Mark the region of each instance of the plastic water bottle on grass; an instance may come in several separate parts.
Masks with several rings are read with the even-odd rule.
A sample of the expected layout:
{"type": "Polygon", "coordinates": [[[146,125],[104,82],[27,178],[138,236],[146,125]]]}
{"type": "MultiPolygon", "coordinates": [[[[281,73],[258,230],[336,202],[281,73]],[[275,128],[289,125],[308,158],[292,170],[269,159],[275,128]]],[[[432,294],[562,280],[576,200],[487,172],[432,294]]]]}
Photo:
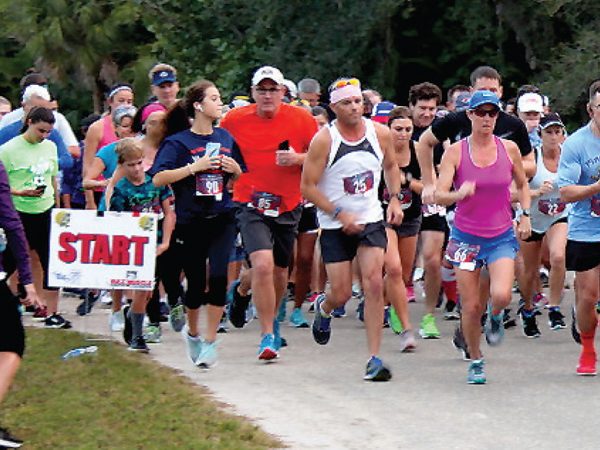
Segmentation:
{"type": "Polygon", "coordinates": [[[85,354],[94,354],[98,351],[98,347],[96,346],[87,346],[89,347],[85,347],[77,348],[73,349],[64,354],[62,357],[63,360],[66,360],[81,356],[85,354]]]}

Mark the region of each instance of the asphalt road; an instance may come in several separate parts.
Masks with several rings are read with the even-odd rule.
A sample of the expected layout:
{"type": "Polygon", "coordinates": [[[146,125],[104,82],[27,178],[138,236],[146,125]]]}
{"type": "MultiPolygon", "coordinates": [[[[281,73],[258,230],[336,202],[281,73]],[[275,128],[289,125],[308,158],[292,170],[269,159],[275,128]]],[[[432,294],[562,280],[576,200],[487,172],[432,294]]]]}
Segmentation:
{"type": "MultiPolygon", "coordinates": [[[[538,318],[542,336],[537,339],[526,339],[518,326],[507,331],[504,344],[494,348],[483,345],[488,383],[480,386],[467,385],[466,378],[468,364],[450,344],[455,323],[437,319],[442,336],[439,340],[418,340],[417,352],[404,355],[397,350],[397,337],[388,329],[384,330],[382,357],[392,370],[394,378],[386,384],[362,381],[367,357],[364,328],[353,314],[333,321],[332,339],[327,346],[321,347],[314,343],[309,329],[281,328],[289,343],[276,363],[266,364],[257,361],[256,354],[259,338],[258,321],[220,335],[219,365],[208,372],[200,371],[187,360],[182,337],[163,324],[163,343],[151,346],[150,357],[162,364],[175,368],[195,382],[208,388],[227,409],[249,418],[269,433],[279,436],[291,449],[594,449],[600,448],[596,431],[600,409],[599,380],[595,377],[579,377],[574,374],[580,348],[571,338],[569,330],[550,331],[545,311],[543,318],[538,318]]],[[[78,300],[65,298],[60,307],[79,331],[108,336],[108,310],[98,306],[84,320],[74,314],[78,300]]],[[[410,305],[413,324],[418,325],[424,307],[421,301],[410,305]]],[[[567,289],[563,305],[565,316],[573,300],[573,291],[567,289]]],[[[347,309],[353,311],[357,301],[352,300],[347,309]]],[[[515,295],[512,307],[516,311],[515,295]]]]}

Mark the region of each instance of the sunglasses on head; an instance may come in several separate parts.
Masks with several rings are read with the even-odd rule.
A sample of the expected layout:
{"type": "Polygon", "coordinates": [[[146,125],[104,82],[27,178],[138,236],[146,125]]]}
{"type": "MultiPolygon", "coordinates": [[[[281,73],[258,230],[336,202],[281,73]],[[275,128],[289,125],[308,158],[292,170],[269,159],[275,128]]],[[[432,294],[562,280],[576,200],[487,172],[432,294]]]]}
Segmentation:
{"type": "Polygon", "coordinates": [[[349,85],[356,86],[360,87],[360,81],[356,78],[351,78],[349,79],[341,79],[337,81],[334,82],[330,87],[330,91],[331,91],[342,88],[349,85]]]}
{"type": "Polygon", "coordinates": [[[484,118],[487,114],[490,118],[492,118],[496,117],[499,113],[499,109],[493,108],[495,109],[489,109],[477,108],[472,111],[476,116],[484,118]]]}

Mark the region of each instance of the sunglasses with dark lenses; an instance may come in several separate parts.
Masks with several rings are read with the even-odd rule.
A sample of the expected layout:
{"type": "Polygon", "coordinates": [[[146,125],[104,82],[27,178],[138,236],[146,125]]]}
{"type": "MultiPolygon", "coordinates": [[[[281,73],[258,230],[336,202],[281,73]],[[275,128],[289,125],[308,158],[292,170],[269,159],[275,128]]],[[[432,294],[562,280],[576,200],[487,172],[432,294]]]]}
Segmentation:
{"type": "Polygon", "coordinates": [[[495,118],[499,113],[499,109],[483,109],[477,108],[479,109],[474,109],[473,112],[476,116],[484,118],[487,114],[490,118],[495,118]]]}

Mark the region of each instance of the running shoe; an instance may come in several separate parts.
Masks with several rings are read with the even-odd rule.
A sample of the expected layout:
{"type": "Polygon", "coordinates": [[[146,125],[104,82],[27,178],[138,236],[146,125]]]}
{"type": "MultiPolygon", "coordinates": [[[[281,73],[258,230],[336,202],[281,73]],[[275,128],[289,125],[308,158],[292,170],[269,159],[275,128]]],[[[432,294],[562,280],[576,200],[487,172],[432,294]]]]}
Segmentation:
{"type": "Polygon", "coordinates": [[[467,380],[468,384],[486,384],[486,377],[484,371],[484,361],[481,359],[478,360],[475,360],[470,363],[468,370],[468,378],[467,380]]]}
{"type": "Polygon", "coordinates": [[[123,329],[123,338],[126,343],[130,346],[132,339],[132,334],[133,332],[131,319],[129,313],[130,309],[130,305],[126,305],[123,309],[124,326],[123,329]]]}
{"type": "Polygon", "coordinates": [[[220,321],[217,329],[217,333],[223,334],[228,332],[227,318],[227,314],[225,313],[224,312],[220,321]]]}
{"type": "Polygon", "coordinates": [[[549,325],[552,330],[558,330],[566,328],[566,325],[564,320],[564,316],[561,312],[559,307],[551,307],[548,314],[549,322],[548,320],[549,325]]]}
{"type": "Polygon", "coordinates": [[[411,286],[406,286],[407,297],[407,301],[410,303],[416,302],[414,287],[413,285],[409,285],[411,286]]]}
{"type": "Polygon", "coordinates": [[[182,302],[178,301],[170,310],[169,315],[169,323],[174,332],[180,332],[183,328],[186,323],[186,319],[185,308],[182,302]]]}
{"type": "Polygon", "coordinates": [[[541,267],[539,271],[540,280],[542,284],[542,287],[547,288],[549,287],[549,274],[548,269],[544,268],[546,267],[541,267]]]}
{"type": "Polygon", "coordinates": [[[499,345],[502,341],[504,336],[504,327],[503,323],[504,311],[496,315],[492,315],[492,309],[491,304],[488,307],[488,318],[486,322],[485,330],[485,334],[487,343],[491,346],[495,346],[499,345]]]}
{"type": "Polygon", "coordinates": [[[579,362],[576,371],[577,375],[586,376],[596,376],[596,352],[582,352],[580,356],[579,362]]]}
{"type": "Polygon", "coordinates": [[[24,442],[11,434],[8,430],[4,428],[0,428],[0,448],[18,448],[22,446],[24,442]]]}
{"type": "Polygon", "coordinates": [[[245,326],[246,320],[246,309],[247,309],[251,299],[251,295],[242,296],[238,291],[239,281],[234,281],[230,289],[232,297],[232,301],[229,310],[229,319],[233,326],[237,328],[241,328],[245,326]]]}
{"type": "Polygon", "coordinates": [[[309,325],[303,313],[301,308],[294,308],[290,316],[289,321],[290,326],[297,328],[309,328],[309,325]]]}
{"type": "Polygon", "coordinates": [[[457,303],[448,299],[445,305],[444,312],[443,316],[445,320],[460,320],[460,315],[456,309],[457,303]]]}
{"type": "Polygon", "coordinates": [[[364,302],[365,302],[364,298],[360,298],[357,307],[356,312],[356,316],[359,321],[364,322],[364,302]]]}
{"type": "Polygon", "coordinates": [[[101,290],[99,294],[100,303],[105,306],[110,306],[112,303],[112,297],[110,291],[105,290],[101,290]]]}
{"type": "Polygon", "coordinates": [[[149,323],[145,330],[144,337],[146,343],[152,344],[156,344],[161,343],[162,335],[160,323],[149,323]]]}
{"type": "Polygon", "coordinates": [[[331,332],[331,315],[327,316],[322,312],[321,305],[325,300],[325,296],[323,296],[316,301],[315,312],[314,318],[312,326],[312,332],[314,340],[320,345],[324,345],[328,343],[330,338],[331,332]]]}
{"type": "Polygon", "coordinates": [[[357,298],[361,296],[362,294],[362,289],[360,283],[353,283],[352,286],[352,297],[357,298]]]}
{"type": "Polygon", "coordinates": [[[32,319],[33,321],[40,322],[45,321],[48,316],[47,308],[44,304],[40,306],[36,307],[33,313],[32,319]]]}
{"type": "Polygon", "coordinates": [[[506,308],[505,310],[504,308],[503,324],[505,329],[511,328],[516,326],[516,319],[510,316],[510,312],[511,310],[510,308],[506,308]]]}
{"type": "Polygon", "coordinates": [[[263,334],[261,340],[259,347],[258,355],[258,359],[261,360],[270,361],[278,357],[278,353],[275,348],[274,341],[274,334],[263,334]]]}
{"type": "Polygon", "coordinates": [[[420,267],[416,267],[413,274],[413,282],[422,281],[423,281],[424,277],[424,269],[420,267]]]}
{"type": "Polygon", "coordinates": [[[399,345],[400,351],[406,353],[411,352],[415,350],[417,345],[412,330],[403,330],[399,335],[399,345]]]}
{"type": "Polygon", "coordinates": [[[524,336],[528,338],[537,338],[541,336],[541,333],[538,327],[535,312],[534,310],[529,311],[524,309],[522,309],[520,314],[524,336]]]}
{"type": "Polygon", "coordinates": [[[345,304],[334,309],[331,314],[334,318],[342,318],[346,316],[345,304]]]}
{"type": "Polygon", "coordinates": [[[201,354],[204,342],[201,336],[193,337],[189,335],[189,329],[186,324],[181,330],[181,334],[186,344],[186,347],[188,358],[194,365],[201,354]]]}
{"type": "Polygon", "coordinates": [[[324,292],[316,292],[317,291],[310,293],[310,294],[307,299],[308,302],[310,303],[314,303],[314,302],[320,295],[324,295],[324,292]]]}
{"type": "Polygon", "coordinates": [[[399,318],[393,306],[390,306],[389,311],[389,318],[390,326],[393,332],[397,334],[399,334],[403,332],[404,331],[402,323],[399,318]]]}
{"type": "Polygon", "coordinates": [[[389,381],[392,377],[391,371],[383,364],[382,360],[376,357],[377,356],[372,356],[369,360],[367,364],[366,371],[363,379],[369,381],[389,381]]]}
{"type": "MultiPolygon", "coordinates": [[[[281,337],[280,328],[280,323],[276,318],[273,322],[273,333],[274,339],[273,341],[275,350],[278,351],[284,346],[282,342],[286,340],[281,337]]],[[[287,340],[284,345],[287,346],[287,340]]]]}
{"type": "Polygon", "coordinates": [[[91,311],[95,302],[98,300],[99,296],[89,291],[85,296],[84,300],[76,307],[76,313],[80,316],[88,315],[91,311]]]}
{"type": "Polygon", "coordinates": [[[533,299],[533,303],[534,307],[538,310],[544,309],[548,304],[549,302],[547,298],[543,292],[539,292],[534,295],[533,299]]]}
{"type": "Polygon", "coordinates": [[[431,313],[427,313],[422,319],[419,332],[420,336],[424,339],[440,339],[440,333],[436,325],[435,321],[435,317],[431,313]]]}
{"type": "Polygon", "coordinates": [[[109,328],[111,332],[119,332],[123,331],[124,327],[124,318],[123,313],[122,311],[118,311],[116,312],[112,312],[109,317],[109,328]]]}
{"type": "Polygon", "coordinates": [[[471,359],[465,339],[460,326],[455,327],[454,335],[452,341],[453,347],[462,353],[462,359],[465,361],[471,361],[471,359]]]}
{"type": "Polygon", "coordinates": [[[276,316],[277,321],[282,323],[285,321],[286,317],[286,300],[287,302],[286,296],[284,296],[280,303],[280,305],[278,311],[277,318],[276,316]]]}
{"type": "Polygon", "coordinates": [[[46,318],[44,322],[44,327],[51,329],[68,329],[72,328],[71,322],[63,318],[60,314],[56,313],[46,318]]]}
{"type": "Polygon", "coordinates": [[[202,345],[202,349],[198,358],[196,361],[196,365],[201,368],[207,370],[211,368],[216,366],[218,357],[217,350],[217,345],[216,341],[210,343],[206,342],[202,345]]]}
{"type": "Polygon", "coordinates": [[[577,324],[576,312],[575,305],[573,305],[571,311],[572,322],[571,323],[571,334],[576,343],[581,344],[581,339],[577,324]]]}
{"type": "Polygon", "coordinates": [[[383,328],[388,328],[390,327],[389,312],[389,306],[385,306],[384,309],[383,328]]]}
{"type": "Polygon", "coordinates": [[[128,348],[129,351],[133,351],[143,353],[148,353],[150,350],[143,336],[137,336],[131,343],[128,348]]]}

